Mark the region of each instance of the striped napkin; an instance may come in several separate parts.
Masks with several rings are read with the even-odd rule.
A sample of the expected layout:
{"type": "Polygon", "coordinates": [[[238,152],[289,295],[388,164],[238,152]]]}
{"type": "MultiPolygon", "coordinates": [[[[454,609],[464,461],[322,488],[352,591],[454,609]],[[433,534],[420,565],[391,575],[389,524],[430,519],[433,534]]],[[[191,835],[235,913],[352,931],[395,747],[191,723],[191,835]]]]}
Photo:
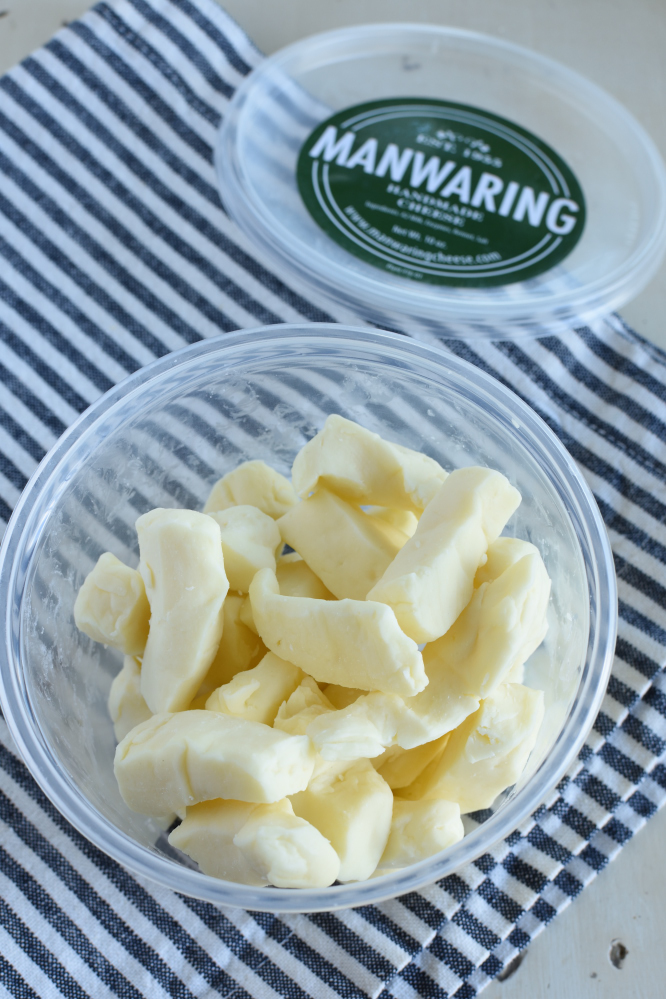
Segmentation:
{"type": "MultiPolygon", "coordinates": [[[[666,685],[662,669],[666,656],[666,355],[632,332],[615,316],[593,326],[533,341],[450,341],[442,344],[506,382],[537,410],[573,455],[595,493],[611,537],[620,587],[620,628],[613,674],[600,714],[576,764],[540,809],[496,849],[438,884],[384,904],[329,914],[282,916],[216,908],[133,877],[80,836],[46,799],[16,754],[4,723],[0,721],[0,995],[20,997],[277,997],[472,997],[508,964],[610,861],[666,799],[666,685]]],[[[101,3],[0,81],[0,379],[0,516],[6,519],[37,463],[70,423],[99,395],[143,364],[189,342],[236,328],[283,321],[358,321],[358,315],[332,306],[262,259],[230,221],[218,197],[212,155],[216,131],[234,89],[262,56],[214,0],[112,0],[101,3]]],[[[417,334],[436,341],[436,330],[417,334]]]]}

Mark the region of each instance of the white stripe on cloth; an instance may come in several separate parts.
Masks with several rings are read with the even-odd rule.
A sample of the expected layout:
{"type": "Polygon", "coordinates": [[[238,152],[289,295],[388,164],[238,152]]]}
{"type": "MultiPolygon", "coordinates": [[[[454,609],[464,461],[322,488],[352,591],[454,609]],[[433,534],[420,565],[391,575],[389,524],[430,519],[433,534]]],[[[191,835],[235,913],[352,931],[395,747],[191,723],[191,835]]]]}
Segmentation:
{"type": "MultiPolygon", "coordinates": [[[[539,412],[567,446],[595,493],[609,530],[619,579],[620,629],[613,674],[600,714],[579,758],[542,807],[504,842],[464,870],[409,896],[354,911],[288,917],[220,910],[134,878],[82,838],[49,803],[16,756],[3,724],[0,733],[0,880],[0,994],[10,996],[75,996],[290,997],[469,997],[475,995],[600,872],[666,799],[666,686],[666,592],[663,587],[666,558],[666,356],[624,326],[617,316],[539,342],[442,341],[431,324],[418,324],[408,333],[450,349],[499,377],[539,412]]],[[[216,130],[232,91],[262,56],[213,0],[113,0],[99,5],[0,81],[0,514],[4,521],[43,454],[86,406],[131,371],[170,350],[221,331],[273,322],[314,321],[363,322],[349,307],[335,306],[258,253],[228,218],[218,198],[212,159],[216,130]]],[[[181,452],[164,495],[198,493],[214,467],[214,450],[205,433],[216,417],[214,404],[202,401],[168,425],[181,452]],[[198,433],[196,462],[188,458],[188,425],[198,433]]],[[[79,529],[132,558],[125,529],[138,514],[135,498],[119,508],[114,531],[98,532],[91,512],[82,507],[79,529]]],[[[295,139],[305,126],[288,108],[275,107],[274,126],[295,139]]],[[[424,420],[416,402],[402,404],[396,417],[412,428],[424,420]]],[[[287,409],[298,402],[298,391],[277,383],[270,389],[287,409]]],[[[336,383],[312,373],[312,387],[335,398],[336,383]]],[[[247,437],[240,426],[229,444],[243,450],[247,437]]],[[[322,114],[308,105],[304,116],[322,114]]]]}

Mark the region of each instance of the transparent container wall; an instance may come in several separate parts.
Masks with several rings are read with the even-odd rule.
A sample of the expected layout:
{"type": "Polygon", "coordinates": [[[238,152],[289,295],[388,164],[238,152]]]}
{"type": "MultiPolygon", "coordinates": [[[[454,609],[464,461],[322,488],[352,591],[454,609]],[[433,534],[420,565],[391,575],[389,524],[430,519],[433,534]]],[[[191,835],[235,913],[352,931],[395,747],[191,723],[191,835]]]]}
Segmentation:
{"type": "Polygon", "coordinates": [[[106,705],[111,680],[121,665],[121,654],[95,643],[76,630],[72,607],[79,587],[101,553],[108,550],[135,567],[139,560],[134,522],[139,515],[155,506],[201,508],[214,481],[246,459],[263,459],[287,475],[296,452],[321,427],[328,413],[339,413],[403,445],[426,452],[449,469],[476,463],[498,468],[519,488],[524,500],[504,532],[533,541],[541,551],[553,582],[551,621],[546,643],[529,664],[527,682],[546,691],[546,721],[528,769],[529,776],[545,757],[565,722],[587,651],[589,589],[580,549],[568,514],[544,468],[545,461],[503,405],[422,360],[372,345],[308,349],[305,341],[270,343],[230,351],[222,364],[213,353],[191,359],[123,398],[103,421],[106,429],[91,428],[70,451],[58,482],[35,515],[45,525],[31,561],[22,610],[22,652],[30,701],[39,726],[65,771],[95,809],[110,822],[150,849],[162,851],[161,824],[130,812],[120,798],[113,775],[114,736],[106,705]]]}

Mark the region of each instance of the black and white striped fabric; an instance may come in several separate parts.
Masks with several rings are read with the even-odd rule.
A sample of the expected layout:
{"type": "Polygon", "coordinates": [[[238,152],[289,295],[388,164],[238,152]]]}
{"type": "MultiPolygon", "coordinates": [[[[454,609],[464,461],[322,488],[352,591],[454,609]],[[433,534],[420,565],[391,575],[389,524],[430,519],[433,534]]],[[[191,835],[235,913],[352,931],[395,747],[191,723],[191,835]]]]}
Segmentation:
{"type": "MultiPolygon", "coordinates": [[[[17,756],[4,723],[0,721],[0,996],[27,997],[271,997],[459,997],[473,997],[600,872],[666,799],[666,685],[663,668],[666,657],[666,356],[611,317],[594,326],[535,341],[445,341],[445,345],[509,384],[542,415],[575,457],[598,499],[613,544],[620,589],[620,629],[614,670],[603,707],[575,766],[539,810],[492,853],[428,889],[376,906],[315,916],[277,916],[212,907],[134,878],[80,836],[49,803],[17,756]]],[[[359,321],[351,312],[333,308],[261,260],[226,215],[217,193],[212,153],[217,128],[234,88],[262,56],[213,0],[111,0],[102,3],[0,81],[0,516],[6,520],[30,474],[64,429],[98,396],[137,367],[186,343],[236,328],[283,321],[359,321]]],[[[436,331],[420,330],[418,335],[436,340],[436,331]]]]}

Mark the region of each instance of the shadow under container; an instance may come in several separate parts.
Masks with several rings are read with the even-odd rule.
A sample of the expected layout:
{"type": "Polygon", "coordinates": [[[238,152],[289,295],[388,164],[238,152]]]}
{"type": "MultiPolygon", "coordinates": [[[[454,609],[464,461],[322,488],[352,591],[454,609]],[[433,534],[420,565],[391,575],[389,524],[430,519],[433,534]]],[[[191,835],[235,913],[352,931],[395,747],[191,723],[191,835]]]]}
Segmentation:
{"type": "Polygon", "coordinates": [[[175,891],[222,905],[277,912],[325,910],[378,902],[435,881],[474,859],[512,831],[546,798],[571,764],[595,718],[610,674],[617,624],[615,575],[607,534],[592,494],[570,456],[544,422],[507,387],[454,355],[395,334],[325,324],[268,327],[209,339],[169,355],[135,373],[92,405],[47,455],[23,494],[5,536],[0,560],[0,599],[6,610],[6,640],[0,653],[2,708],[19,750],[38,783],[65,817],[99,848],[133,871],[175,891]],[[133,567],[139,562],[134,520],[154,506],[201,509],[214,481],[246,459],[262,459],[288,476],[295,454],[332,413],[340,413],[389,439],[426,453],[449,469],[478,463],[500,470],[521,491],[523,501],[503,532],[533,542],[541,552],[553,584],[547,640],[528,662],[525,683],[545,690],[546,718],[524,774],[484,815],[466,819],[465,839],[417,865],[365,882],[305,890],[247,887],[209,878],[170,848],[158,822],[130,811],[121,798],[113,775],[114,735],[106,704],[110,685],[121,664],[121,653],[93,642],[75,628],[72,609],[78,589],[101,553],[108,550],[133,567]]]}

